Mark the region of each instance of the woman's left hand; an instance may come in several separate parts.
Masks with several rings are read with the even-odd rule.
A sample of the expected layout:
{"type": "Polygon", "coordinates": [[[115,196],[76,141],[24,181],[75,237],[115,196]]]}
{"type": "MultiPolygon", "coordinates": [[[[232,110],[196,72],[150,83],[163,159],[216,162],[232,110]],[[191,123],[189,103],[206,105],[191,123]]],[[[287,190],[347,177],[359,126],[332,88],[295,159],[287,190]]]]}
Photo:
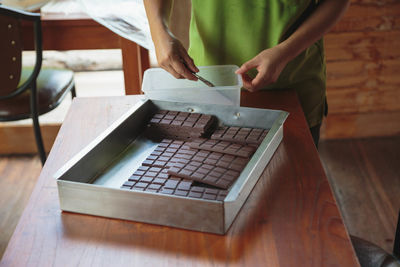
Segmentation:
{"type": "Polygon", "coordinates": [[[288,53],[286,53],[279,45],[272,48],[264,50],[252,59],[243,64],[236,72],[236,74],[240,74],[242,76],[244,88],[252,92],[257,91],[277,81],[278,78],[283,69],[290,60],[288,53]],[[246,73],[253,68],[257,69],[258,73],[253,79],[246,73]]]}

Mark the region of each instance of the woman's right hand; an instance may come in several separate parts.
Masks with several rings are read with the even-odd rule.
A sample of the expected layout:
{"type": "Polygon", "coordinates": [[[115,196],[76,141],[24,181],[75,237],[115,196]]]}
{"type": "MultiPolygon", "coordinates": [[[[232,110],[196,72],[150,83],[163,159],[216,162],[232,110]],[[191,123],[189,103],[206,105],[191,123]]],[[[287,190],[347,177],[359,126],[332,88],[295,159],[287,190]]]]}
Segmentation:
{"type": "Polygon", "coordinates": [[[179,79],[184,78],[195,81],[198,79],[192,74],[199,71],[192,59],[188,54],[186,50],[179,40],[172,34],[168,28],[168,22],[171,11],[172,4],[172,0],[145,0],[144,3],[156,52],[157,60],[159,65],[174,76],[174,77],[179,79]]]}
{"type": "Polygon", "coordinates": [[[162,38],[156,38],[158,39],[155,43],[156,53],[158,64],[164,69],[170,73],[176,78],[180,79],[184,78],[195,81],[198,79],[191,73],[200,71],[195,65],[193,60],[188,54],[186,50],[180,41],[174,37],[171,33],[164,33],[162,38]]]}

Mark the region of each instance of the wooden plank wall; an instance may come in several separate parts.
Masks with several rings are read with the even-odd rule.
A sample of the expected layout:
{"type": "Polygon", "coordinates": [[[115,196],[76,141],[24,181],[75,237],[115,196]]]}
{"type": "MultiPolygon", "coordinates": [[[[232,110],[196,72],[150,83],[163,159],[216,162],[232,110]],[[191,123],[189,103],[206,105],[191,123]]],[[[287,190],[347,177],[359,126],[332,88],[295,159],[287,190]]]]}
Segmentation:
{"type": "Polygon", "coordinates": [[[325,45],[327,64],[327,90],[329,109],[329,115],[324,124],[321,135],[325,138],[346,138],[396,135],[400,134],[400,4],[400,0],[353,0],[347,12],[340,22],[325,36],[325,45]]]}

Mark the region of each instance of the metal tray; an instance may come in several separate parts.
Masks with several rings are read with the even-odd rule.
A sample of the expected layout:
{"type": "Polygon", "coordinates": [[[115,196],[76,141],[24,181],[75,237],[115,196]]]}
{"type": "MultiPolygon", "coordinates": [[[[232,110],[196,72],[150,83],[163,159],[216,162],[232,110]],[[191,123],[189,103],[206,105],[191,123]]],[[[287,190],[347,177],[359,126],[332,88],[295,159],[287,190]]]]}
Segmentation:
{"type": "Polygon", "coordinates": [[[144,222],[206,232],[221,234],[226,233],[279,144],[283,136],[283,124],[289,113],[283,111],[229,106],[149,100],[144,100],[133,107],[81,151],[65,164],[56,174],[60,205],[61,210],[86,214],[144,222]],[[217,201],[167,195],[156,193],[120,189],[120,187],[141,164],[158,144],[142,136],[143,129],[150,118],[158,109],[192,112],[215,115],[223,125],[271,129],[236,181],[231,187],[227,196],[224,201],[217,201]]]}

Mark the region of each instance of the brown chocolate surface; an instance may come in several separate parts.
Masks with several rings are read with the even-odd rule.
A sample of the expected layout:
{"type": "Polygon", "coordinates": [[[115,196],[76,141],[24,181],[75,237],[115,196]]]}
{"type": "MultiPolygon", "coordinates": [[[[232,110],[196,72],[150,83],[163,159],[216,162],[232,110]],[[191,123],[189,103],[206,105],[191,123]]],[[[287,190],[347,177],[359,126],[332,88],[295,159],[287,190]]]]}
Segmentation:
{"type": "Polygon", "coordinates": [[[167,168],[171,167],[174,162],[176,162],[175,156],[177,152],[181,149],[190,149],[185,143],[184,141],[175,140],[167,139],[163,139],[159,145],[155,149],[146,159],[141,165],[147,166],[151,166],[158,167],[167,168]]]}
{"type": "MultiPolygon", "coordinates": [[[[224,189],[228,189],[239,176],[242,169],[237,168],[238,165],[242,166],[242,168],[246,165],[247,161],[245,158],[235,157],[231,155],[223,154],[220,160],[214,165],[204,163],[194,160],[179,159],[167,172],[171,175],[188,179],[211,185],[224,189]],[[231,168],[231,166],[235,166],[235,168],[231,168]]],[[[216,152],[210,152],[213,153],[218,153],[216,152]]]]}
{"type": "Polygon", "coordinates": [[[239,175],[250,159],[224,153],[195,149],[191,149],[185,142],[176,140],[164,139],[150,155],[146,159],[142,164],[145,166],[165,168],[176,168],[170,174],[179,177],[197,181],[222,188],[226,190],[239,175]],[[193,168],[193,166],[199,167],[192,173],[187,173],[187,169],[193,168]],[[196,173],[197,169],[205,175],[202,176],[196,173]],[[185,170],[176,171],[177,167],[185,169],[185,170]],[[204,171],[207,167],[210,171],[204,171]],[[216,175],[221,172],[220,176],[216,175]],[[182,166],[186,164],[187,166],[182,166]]]}
{"type": "Polygon", "coordinates": [[[222,201],[224,200],[228,193],[228,191],[226,190],[215,189],[198,186],[192,186],[188,195],[188,197],[205,199],[222,201]]]}
{"type": "Polygon", "coordinates": [[[262,129],[251,128],[229,127],[224,126],[218,129],[212,134],[210,138],[216,140],[220,140],[245,144],[260,145],[263,140],[268,133],[268,130],[262,129]]]}
{"type": "Polygon", "coordinates": [[[148,134],[154,136],[152,137],[179,139],[189,139],[195,137],[199,137],[210,132],[211,128],[215,123],[217,119],[213,116],[204,114],[183,112],[160,110],[152,117],[149,124],[150,126],[148,134]]]}
{"type": "Polygon", "coordinates": [[[245,145],[226,141],[209,139],[199,138],[187,143],[188,146],[193,149],[200,149],[204,150],[217,152],[224,153],[237,156],[248,158],[253,154],[256,149],[254,146],[245,145]]]}
{"type": "Polygon", "coordinates": [[[216,117],[209,115],[175,111],[159,110],[151,119],[146,130],[147,134],[156,136],[161,142],[146,159],[138,170],[123,184],[121,188],[206,199],[214,199],[221,200],[226,196],[227,190],[239,176],[256,149],[254,145],[259,145],[267,134],[267,130],[259,129],[232,127],[222,127],[212,134],[212,139],[198,138],[209,134],[216,122],[216,117]],[[211,186],[220,188],[206,188],[211,186]],[[195,180],[198,184],[193,186],[195,180]],[[185,141],[189,139],[193,142],[185,141]]]}
{"type": "Polygon", "coordinates": [[[173,128],[181,128],[179,127],[187,128],[190,130],[193,128],[204,132],[207,130],[207,126],[212,122],[213,116],[204,114],[183,112],[161,110],[154,115],[150,122],[152,124],[157,124],[164,127],[173,128]]]}
{"type": "Polygon", "coordinates": [[[168,175],[167,170],[162,168],[146,166],[140,166],[133,174],[121,187],[122,189],[144,191],[158,193],[203,199],[223,201],[228,192],[225,190],[210,188],[206,185],[198,184],[194,185],[194,181],[168,175]]]}
{"type": "Polygon", "coordinates": [[[142,191],[160,192],[164,189],[162,188],[175,190],[176,189],[180,189],[189,191],[188,188],[190,188],[193,182],[193,181],[171,176],[167,174],[167,169],[159,168],[160,167],[140,166],[133,174],[120,188],[142,191]]]}
{"type": "MultiPolygon", "coordinates": [[[[187,163],[190,161],[194,161],[200,164],[206,164],[233,170],[240,172],[243,170],[250,158],[245,158],[222,153],[203,150],[185,149],[183,148],[178,150],[174,157],[174,162],[187,163]]],[[[172,165],[175,166],[175,163],[172,165]]]]}

